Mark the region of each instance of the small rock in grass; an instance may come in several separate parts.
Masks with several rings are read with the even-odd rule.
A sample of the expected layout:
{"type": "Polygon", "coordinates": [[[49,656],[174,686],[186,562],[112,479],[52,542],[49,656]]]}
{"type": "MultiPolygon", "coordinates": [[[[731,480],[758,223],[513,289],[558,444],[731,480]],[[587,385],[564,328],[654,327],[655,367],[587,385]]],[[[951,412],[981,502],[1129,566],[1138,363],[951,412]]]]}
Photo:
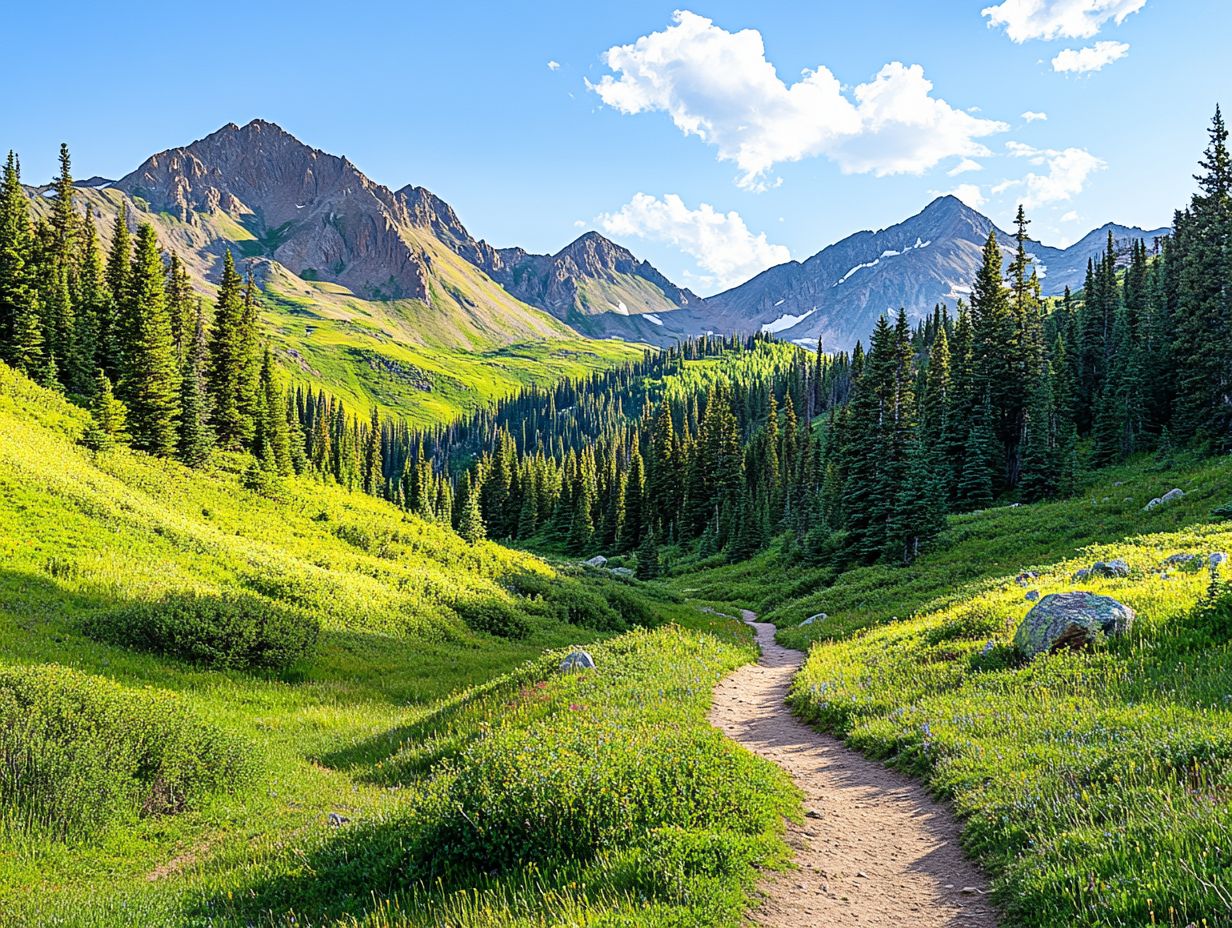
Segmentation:
{"type": "Polygon", "coordinates": [[[1038,578],[1038,573],[1031,571],[1024,571],[1015,577],[1015,581],[1019,586],[1026,587],[1030,581],[1038,578]]]}
{"type": "Polygon", "coordinates": [[[612,575],[625,578],[632,578],[635,573],[633,569],[625,567],[617,567],[615,568],[609,568],[609,571],[612,575]]]}
{"type": "Polygon", "coordinates": [[[578,649],[573,651],[560,663],[560,672],[572,672],[595,668],[595,664],[591,655],[585,650],[578,649]]]}
{"type": "Polygon", "coordinates": [[[604,567],[607,563],[608,559],[600,554],[582,562],[584,565],[589,567],[600,568],[604,567]]]}
{"type": "Polygon", "coordinates": [[[1182,552],[1172,555],[1165,559],[1163,563],[1168,566],[1176,567],[1189,572],[1193,572],[1201,569],[1203,562],[1203,558],[1198,554],[1182,552]]]}
{"type": "Polygon", "coordinates": [[[1072,579],[1077,580],[1083,580],[1088,578],[1091,574],[1091,570],[1088,568],[1081,568],[1072,575],[1072,579]]]}
{"type": "Polygon", "coordinates": [[[800,627],[811,625],[815,623],[823,621],[829,617],[826,613],[818,613],[807,618],[800,623],[800,627]]]}
{"type": "Polygon", "coordinates": [[[1105,636],[1121,635],[1128,631],[1136,615],[1133,609],[1111,598],[1083,591],[1047,595],[1032,608],[1018,628],[1014,640],[1015,647],[1028,658],[1043,653],[1067,649],[1079,649],[1105,636]]]}
{"type": "Polygon", "coordinates": [[[350,822],[349,818],[334,812],[328,814],[328,822],[331,827],[339,827],[350,822]]]}
{"type": "Polygon", "coordinates": [[[1126,561],[1120,558],[1116,558],[1108,561],[1101,561],[1092,565],[1090,572],[1092,575],[1112,578],[1123,578],[1129,576],[1129,567],[1126,561]]]}
{"type": "Polygon", "coordinates": [[[1212,571],[1217,571],[1221,565],[1227,561],[1228,557],[1226,553],[1220,552],[1214,552],[1209,557],[1209,563],[1212,571]]]}
{"type": "Polygon", "coordinates": [[[1038,600],[1040,596],[1039,592],[1035,590],[1031,590],[1025,594],[1025,598],[1027,601],[1034,602],[1038,600]]]}

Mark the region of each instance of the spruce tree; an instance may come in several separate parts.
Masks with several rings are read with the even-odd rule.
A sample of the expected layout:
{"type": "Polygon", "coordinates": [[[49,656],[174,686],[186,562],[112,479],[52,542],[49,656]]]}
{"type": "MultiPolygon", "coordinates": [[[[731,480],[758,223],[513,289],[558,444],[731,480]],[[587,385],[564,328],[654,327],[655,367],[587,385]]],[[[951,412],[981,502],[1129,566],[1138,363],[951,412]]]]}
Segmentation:
{"type": "Polygon", "coordinates": [[[38,310],[33,261],[33,235],[26,196],[20,181],[20,168],[14,153],[9,151],[0,188],[0,352],[7,363],[30,376],[36,376],[43,364],[43,332],[38,310]]]}
{"type": "Polygon", "coordinates": [[[244,302],[241,290],[242,282],[235,268],[229,248],[224,256],[222,275],[219,286],[209,344],[209,360],[206,379],[211,409],[211,423],[218,445],[225,450],[237,451],[244,449],[253,436],[254,423],[247,407],[245,379],[248,375],[244,326],[244,302]]]}
{"type": "MultiPolygon", "coordinates": [[[[363,488],[366,493],[378,496],[384,484],[381,439],[381,427],[378,409],[374,406],[371,413],[371,418],[366,436],[363,465],[363,488]]],[[[265,366],[269,366],[269,351],[267,347],[265,355],[266,359],[265,366]]],[[[266,379],[265,368],[263,366],[262,381],[266,379]]],[[[272,385],[272,372],[269,379],[272,385]]]]}
{"type": "Polygon", "coordinates": [[[100,340],[104,369],[113,380],[121,376],[123,343],[131,334],[124,330],[125,321],[124,308],[128,302],[133,254],[132,238],[129,231],[126,206],[122,201],[115,218],[106,267],[106,280],[110,298],[109,310],[101,317],[100,340]]]}
{"type": "Polygon", "coordinates": [[[657,578],[660,572],[658,542],[654,529],[650,528],[644,535],[636,553],[637,561],[635,573],[636,577],[641,580],[649,580],[657,578]]]}
{"type": "Polygon", "coordinates": [[[993,413],[991,403],[986,397],[976,418],[969,431],[964,454],[963,468],[957,489],[957,494],[960,507],[966,510],[978,510],[991,505],[993,498],[993,481],[998,451],[996,437],[992,427],[993,413]]]}
{"type": "Polygon", "coordinates": [[[461,508],[458,519],[457,532],[466,542],[473,545],[485,539],[487,535],[480,508],[480,497],[481,481],[477,470],[473,480],[469,472],[464,475],[459,490],[461,508]]]}
{"type": "Polygon", "coordinates": [[[128,409],[129,427],[134,447],[161,456],[169,456],[176,451],[179,396],[179,384],[164,293],[164,268],[153,225],[143,224],[139,228],[131,275],[121,367],[120,396],[128,409]]]}
{"type": "Polygon", "coordinates": [[[179,433],[177,455],[180,461],[191,467],[198,468],[205,464],[212,448],[213,439],[208,423],[205,388],[203,380],[207,354],[205,327],[202,309],[199,305],[192,315],[190,326],[191,335],[183,355],[181,370],[179,433]]]}

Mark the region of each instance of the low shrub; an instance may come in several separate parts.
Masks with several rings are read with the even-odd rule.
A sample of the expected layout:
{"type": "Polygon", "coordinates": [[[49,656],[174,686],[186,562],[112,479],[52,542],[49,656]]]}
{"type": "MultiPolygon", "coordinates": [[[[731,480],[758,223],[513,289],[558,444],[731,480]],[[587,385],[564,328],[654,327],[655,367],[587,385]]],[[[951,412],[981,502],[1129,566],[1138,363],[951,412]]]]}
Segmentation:
{"type": "Polygon", "coordinates": [[[253,770],[249,747],[234,737],[196,718],[176,695],[149,689],[135,689],[56,665],[0,668],[0,799],[4,829],[65,839],[87,837],[119,819],[181,812],[212,791],[239,787],[253,770]]]}
{"type": "MultiPolygon", "coordinates": [[[[479,742],[464,754],[441,821],[423,837],[436,852],[421,859],[432,871],[441,868],[448,873],[484,869],[506,870],[525,863],[586,859],[659,828],[676,827],[691,830],[733,829],[752,835],[776,828],[782,806],[774,797],[777,783],[771,771],[713,729],[633,729],[603,724],[577,714],[566,725],[558,715],[550,729],[540,733],[509,728],[479,742]]],[[[439,871],[418,874],[426,879],[442,875],[439,871]]]]}
{"type": "Polygon", "coordinates": [[[155,602],[139,602],[94,614],[85,623],[86,634],[98,640],[176,657],[211,668],[284,671],[313,652],[320,631],[317,618],[282,608],[245,593],[222,597],[184,593],[169,595],[155,602]]]}
{"type": "Polygon", "coordinates": [[[474,630],[506,638],[524,638],[530,633],[530,627],[526,617],[515,609],[512,605],[494,597],[466,600],[455,604],[454,608],[468,626],[474,630]]]}

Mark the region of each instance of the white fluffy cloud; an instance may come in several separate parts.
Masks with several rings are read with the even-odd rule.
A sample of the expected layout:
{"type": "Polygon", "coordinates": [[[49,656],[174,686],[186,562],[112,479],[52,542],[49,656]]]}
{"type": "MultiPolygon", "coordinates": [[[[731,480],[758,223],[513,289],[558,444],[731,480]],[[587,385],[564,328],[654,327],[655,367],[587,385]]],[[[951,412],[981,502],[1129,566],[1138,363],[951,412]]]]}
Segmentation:
{"type": "Polygon", "coordinates": [[[747,189],[764,189],[775,165],[817,156],[831,157],[845,173],[921,173],[945,158],[979,156],[989,152],[977,139],[1008,129],[1004,123],[975,117],[934,96],[921,66],[890,62],[871,81],[857,85],[848,96],[837,78],[824,66],[805,71],[795,84],[785,84],[767,58],[761,34],[757,30],[726,31],[708,19],[688,11],[676,11],[673,25],[607,51],[603,59],[613,73],[586,85],[607,105],[625,114],[661,111],[669,114],[678,129],[716,147],[719,159],[736,163],[741,172],[738,183],[747,189]]]}
{"type": "Polygon", "coordinates": [[[1068,201],[1081,192],[1091,174],[1106,167],[1106,163],[1086,150],[1072,147],[1061,150],[1039,149],[1017,142],[1009,142],[1006,147],[1011,156],[1026,159],[1033,165],[1048,168],[1046,173],[1029,172],[1019,181],[1005,182],[993,190],[998,193],[1015,186],[1022,186],[1025,192],[1020,199],[1025,207],[1030,208],[1053,203],[1068,201]]]}
{"type": "Polygon", "coordinates": [[[1049,118],[1045,112],[1027,111],[1021,114],[1021,116],[1026,122],[1030,123],[1040,121],[1045,121],[1049,118]]]}
{"type": "Polygon", "coordinates": [[[1111,20],[1119,25],[1129,16],[1145,7],[1146,0],[1005,0],[1001,3],[981,10],[990,27],[1004,27],[1007,36],[1016,44],[1032,40],[1051,40],[1059,38],[1086,39],[1097,35],[1104,24],[1111,20]]]}
{"type": "Polygon", "coordinates": [[[560,66],[559,62],[550,59],[547,63],[547,68],[551,71],[555,71],[559,70],[560,66]]]}
{"type": "Polygon", "coordinates": [[[1128,54],[1130,47],[1127,43],[1112,41],[1100,41],[1091,46],[1080,49],[1064,49],[1051,60],[1053,70],[1058,72],[1085,73],[1097,71],[1128,54]]]}
{"type": "Polygon", "coordinates": [[[986,200],[981,188],[976,184],[961,184],[952,189],[949,193],[961,200],[967,205],[974,209],[979,209],[985,204],[986,200]]]}
{"type": "Polygon", "coordinates": [[[753,234],[735,210],[724,214],[705,202],[694,209],[689,208],[677,194],[668,194],[661,198],[639,192],[616,212],[600,214],[596,221],[605,232],[616,237],[637,237],[670,245],[693,257],[707,275],[698,278],[701,283],[723,289],[740,283],[769,267],[789,261],[791,256],[787,246],[769,243],[764,233],[753,234]]]}

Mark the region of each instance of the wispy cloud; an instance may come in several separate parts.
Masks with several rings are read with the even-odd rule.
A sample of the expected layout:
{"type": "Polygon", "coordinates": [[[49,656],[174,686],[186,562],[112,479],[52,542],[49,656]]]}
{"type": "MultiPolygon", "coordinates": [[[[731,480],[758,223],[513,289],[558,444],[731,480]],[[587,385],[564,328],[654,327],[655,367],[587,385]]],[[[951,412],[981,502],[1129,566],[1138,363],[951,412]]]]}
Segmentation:
{"type": "Polygon", "coordinates": [[[549,60],[547,63],[547,68],[551,71],[555,71],[559,70],[560,66],[559,62],[555,60],[549,60]]]}
{"type": "Polygon", "coordinates": [[[1114,41],[1099,41],[1092,46],[1079,49],[1065,49],[1052,59],[1051,63],[1054,71],[1065,73],[1086,73],[1098,71],[1107,65],[1126,56],[1131,48],[1128,44],[1114,41]]]}
{"type": "Polygon", "coordinates": [[[1026,111],[1021,114],[1021,116],[1026,122],[1031,123],[1039,121],[1046,121],[1048,118],[1047,113],[1034,111],[1026,111]]]}

